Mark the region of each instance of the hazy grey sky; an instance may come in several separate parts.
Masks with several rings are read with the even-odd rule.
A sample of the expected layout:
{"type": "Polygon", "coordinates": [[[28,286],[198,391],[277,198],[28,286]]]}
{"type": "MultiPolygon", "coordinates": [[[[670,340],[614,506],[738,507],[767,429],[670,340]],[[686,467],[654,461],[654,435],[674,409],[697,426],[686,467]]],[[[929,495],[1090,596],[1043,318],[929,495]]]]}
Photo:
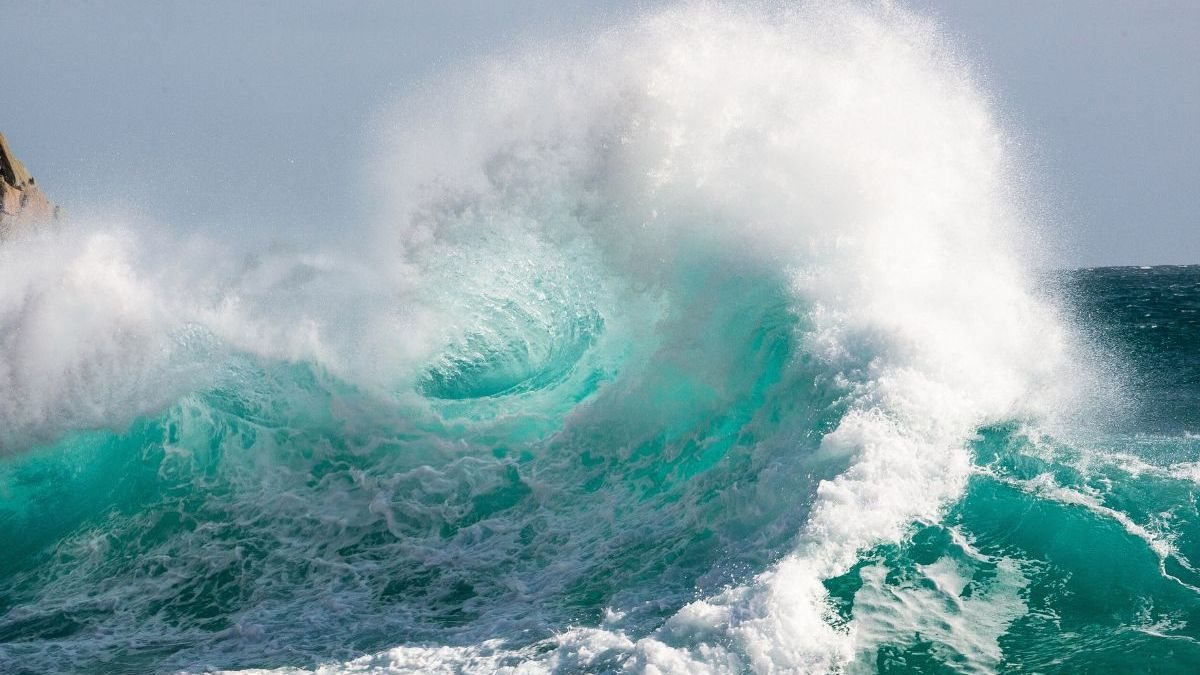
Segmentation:
{"type": "MultiPolygon", "coordinates": [[[[362,217],[367,192],[360,174],[373,139],[368,123],[372,113],[418,81],[505,45],[610,22],[646,2],[565,0],[358,2],[263,1],[259,2],[0,0],[4,76],[0,89],[0,129],[52,197],[67,206],[131,208],[178,227],[336,229],[344,220],[362,217]]],[[[1072,229],[1070,263],[1078,265],[1200,263],[1200,1],[1106,0],[1017,1],[912,0],[911,5],[940,18],[996,96],[1008,126],[1022,137],[1035,167],[1048,218],[1072,229]]]]}

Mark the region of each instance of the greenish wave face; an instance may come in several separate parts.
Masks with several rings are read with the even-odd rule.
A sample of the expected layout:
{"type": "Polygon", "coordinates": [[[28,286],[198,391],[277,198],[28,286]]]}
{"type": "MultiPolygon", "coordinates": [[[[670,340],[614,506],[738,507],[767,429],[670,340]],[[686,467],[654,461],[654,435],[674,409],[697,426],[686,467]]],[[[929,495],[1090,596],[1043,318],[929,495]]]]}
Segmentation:
{"type": "Polygon", "coordinates": [[[1200,300],[1200,268],[1082,270],[1041,281],[1027,267],[1035,236],[1023,226],[1004,134],[968,69],[928,22],[896,7],[835,2],[771,8],[692,3],[643,15],[601,35],[513,54],[398,103],[379,159],[379,223],[341,225],[328,240],[245,252],[234,241],[174,240],[152,228],[96,222],[0,242],[0,673],[320,672],[325,673],[953,673],[1198,672],[1200,664],[1200,300]]]}
{"type": "Polygon", "coordinates": [[[722,359],[695,367],[662,361],[660,344],[613,344],[619,326],[586,314],[565,326],[502,313],[488,345],[469,339],[451,349],[475,348],[471,359],[440,356],[418,383],[418,402],[381,401],[309,366],[265,363],[238,357],[216,387],[184,397],[161,415],[139,418],[128,430],[73,433],[50,445],[11,455],[3,464],[0,520],[13,545],[0,553],[5,619],[0,630],[5,658],[85,671],[98,665],[119,670],[308,665],[385,649],[398,639],[461,643],[503,635],[531,644],[571,624],[600,623],[613,605],[628,607],[622,621],[629,631],[648,633],[697,594],[748,578],[786,550],[820,475],[834,475],[841,465],[794,452],[799,445],[814,446],[840,412],[835,392],[817,389],[796,349],[797,318],[787,304],[780,279],[734,277],[717,284],[708,268],[707,283],[670,299],[677,313],[657,319],[661,335],[687,340],[694,330],[708,340],[694,354],[722,353],[722,359]],[[554,409],[570,410],[569,418],[546,419],[554,409]],[[553,340],[556,347],[538,352],[537,339],[553,340]]]}
{"type": "Polygon", "coordinates": [[[1159,463],[1142,464],[1136,436],[1112,436],[1083,451],[1043,438],[1030,438],[1014,426],[983,429],[973,448],[978,471],[962,497],[941,522],[918,525],[904,542],[877,548],[865,554],[852,572],[825,582],[844,620],[856,619],[863,648],[857,663],[860,670],[882,672],[1190,672],[1200,661],[1196,629],[1200,608],[1196,600],[1200,579],[1191,563],[1200,540],[1200,513],[1196,512],[1197,483],[1179,471],[1177,461],[1200,454],[1195,439],[1161,440],[1159,463]]]}

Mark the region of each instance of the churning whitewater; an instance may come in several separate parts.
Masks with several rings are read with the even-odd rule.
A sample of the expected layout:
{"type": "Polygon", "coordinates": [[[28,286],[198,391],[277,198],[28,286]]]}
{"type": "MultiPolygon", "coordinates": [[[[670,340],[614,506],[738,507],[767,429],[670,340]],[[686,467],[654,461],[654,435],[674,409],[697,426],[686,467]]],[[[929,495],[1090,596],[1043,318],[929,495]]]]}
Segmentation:
{"type": "MultiPolygon", "coordinates": [[[[376,223],[328,223],[329,238],[250,251],[234,242],[173,236],[136,223],[85,221],[0,245],[0,670],[7,672],[204,672],[261,669],[396,673],[575,672],[711,673],[1188,671],[1200,663],[1196,515],[1200,424],[1137,428],[1141,363],[1122,355],[1120,332],[1084,322],[1149,279],[1038,276],[1042,243],[1020,207],[1026,185],[992,104],[934,24],[894,6],[815,2],[784,8],[689,4],[652,13],[591,37],[506,55],[424,88],[381,114],[376,223]]],[[[1200,298],[1200,279],[1181,270],[1183,288],[1200,298]]]]}

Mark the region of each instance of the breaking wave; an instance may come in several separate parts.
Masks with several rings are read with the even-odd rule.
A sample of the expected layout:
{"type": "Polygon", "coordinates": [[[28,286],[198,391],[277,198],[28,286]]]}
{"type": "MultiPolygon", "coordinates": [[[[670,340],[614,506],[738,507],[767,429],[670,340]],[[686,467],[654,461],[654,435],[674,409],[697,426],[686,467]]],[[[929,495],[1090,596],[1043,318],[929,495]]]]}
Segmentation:
{"type": "Polygon", "coordinates": [[[1023,184],[989,102],[933,24],[895,7],[820,2],[785,8],[691,4],[650,14],[586,39],[509,55],[421,90],[381,115],[385,149],[374,164],[381,209],[372,227],[331,222],[328,239],[246,253],[230,243],[173,237],[131,224],[80,223],[0,247],[0,526],[13,544],[0,554],[0,663],[33,668],[146,671],[318,667],[328,672],[819,672],[870,668],[906,625],[967,671],[991,671],[1001,662],[1000,636],[1029,609],[1030,565],[982,548],[947,521],[980,472],[980,451],[1077,425],[1102,396],[1087,348],[1031,272],[1039,244],[1018,207],[1023,184]],[[923,584],[897,587],[881,552],[929,545],[942,547],[922,564],[923,584]]]}

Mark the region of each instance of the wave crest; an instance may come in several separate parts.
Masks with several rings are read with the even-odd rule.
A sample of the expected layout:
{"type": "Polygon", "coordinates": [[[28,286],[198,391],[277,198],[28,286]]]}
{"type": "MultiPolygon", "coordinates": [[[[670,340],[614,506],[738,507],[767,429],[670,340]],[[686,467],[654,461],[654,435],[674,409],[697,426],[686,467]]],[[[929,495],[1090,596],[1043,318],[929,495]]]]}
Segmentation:
{"type": "MultiPolygon", "coordinates": [[[[966,445],[981,425],[1016,418],[1046,421],[1090,386],[1084,350],[1033,286],[1007,142],[985,98],[932,25],[897,8],[832,2],[785,9],[693,3],[648,15],[612,31],[488,64],[395,106],[389,151],[376,164],[385,215],[351,253],[273,251],[242,260],[204,251],[184,270],[167,273],[151,262],[126,275],[119,254],[96,260],[130,309],[107,296],[95,317],[78,301],[47,309],[90,337],[38,360],[26,345],[4,356],[7,373],[50,362],[53,376],[26,387],[49,404],[0,407],[9,428],[62,432],[142,415],[175,399],[175,408],[123,436],[171,480],[136,498],[145,514],[111,519],[104,541],[124,541],[128,551],[76,542],[101,575],[122,555],[175,570],[166,576],[219,587],[224,639],[241,665],[292,646],[311,659],[406,639],[447,646],[403,646],[342,667],[421,670],[655,669],[660,672],[825,671],[847,665],[857,653],[854,620],[839,620],[824,582],[847,572],[863,549],[903,538],[914,522],[932,522],[961,494],[972,465],[966,445]],[[183,511],[227,517],[241,528],[210,541],[193,521],[175,522],[174,489],[186,493],[183,511]],[[73,404],[69,390],[110,386],[133,392],[73,404]],[[381,627],[364,636],[341,629],[345,607],[381,627]],[[203,378],[149,377],[180,361],[203,378]],[[165,522],[158,542],[134,534],[150,521],[165,522]],[[329,652],[330,634],[356,643],[329,652]]],[[[155,586],[112,623],[154,616],[164,633],[193,646],[170,663],[191,668],[215,609],[155,586]]],[[[7,289],[36,287],[72,268],[46,249],[25,283],[5,284],[0,333],[14,345],[27,325],[7,289]]],[[[29,604],[66,612],[76,599],[48,582],[29,604]]]]}

